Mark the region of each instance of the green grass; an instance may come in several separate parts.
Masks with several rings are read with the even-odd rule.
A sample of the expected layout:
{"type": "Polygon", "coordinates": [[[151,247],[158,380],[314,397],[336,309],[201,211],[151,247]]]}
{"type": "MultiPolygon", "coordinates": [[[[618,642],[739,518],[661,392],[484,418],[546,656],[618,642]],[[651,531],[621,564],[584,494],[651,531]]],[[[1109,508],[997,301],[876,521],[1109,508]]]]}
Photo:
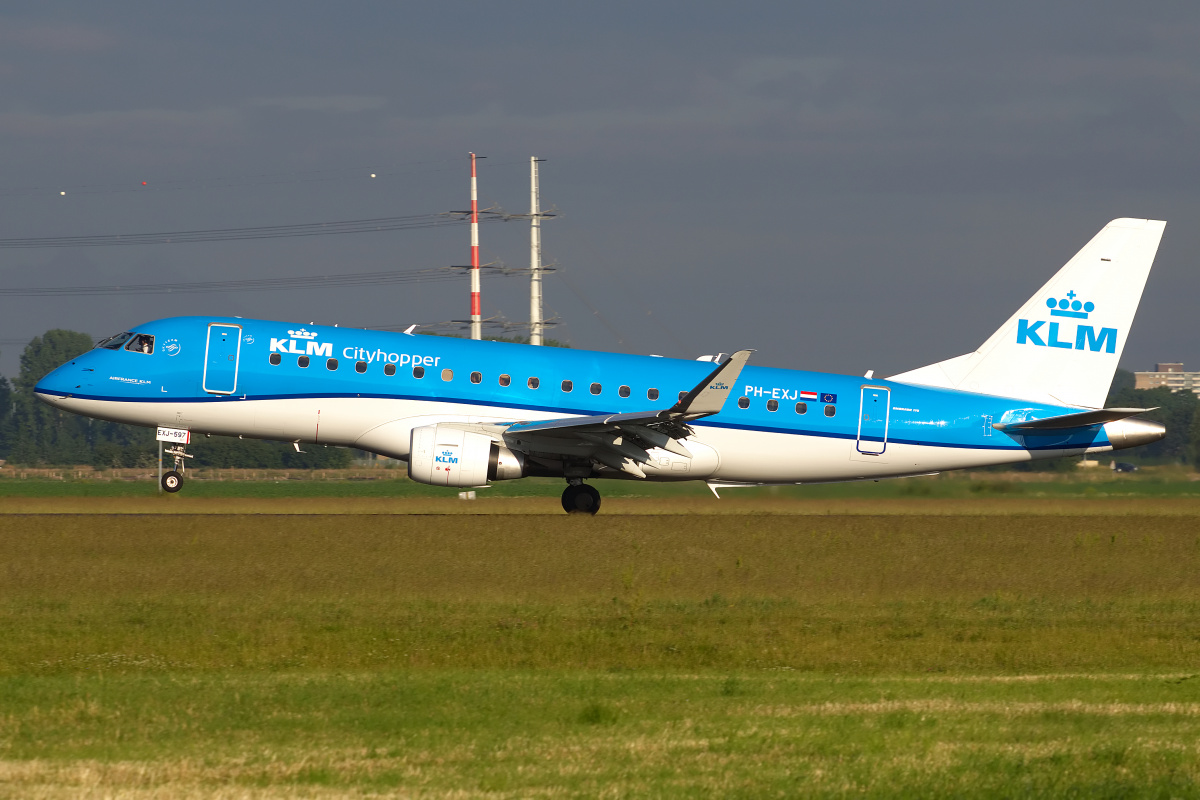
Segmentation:
{"type": "MultiPolygon", "coordinates": [[[[1148,467],[1135,474],[1116,474],[1104,468],[1058,473],[995,472],[954,473],[916,478],[812,485],[721,489],[722,497],[749,499],[961,499],[983,497],[1013,498],[1200,497],[1200,475],[1178,467],[1148,467]]],[[[187,475],[183,496],[206,499],[229,498],[276,499],[318,497],[341,498],[454,498],[458,490],[426,486],[409,480],[403,468],[354,470],[280,471],[276,477],[262,477],[267,471],[195,470],[187,475]]],[[[0,469],[0,498],[114,497],[119,498],[153,497],[158,493],[156,474],[149,470],[140,478],[98,478],[86,471],[61,470],[62,478],[31,477],[20,479],[21,467],[0,469]]],[[[629,480],[605,480],[594,482],[606,498],[693,498],[712,497],[703,482],[658,483],[629,480]]],[[[483,498],[558,497],[565,484],[559,479],[530,478],[501,482],[477,492],[483,498]]]]}
{"type": "Polygon", "coordinates": [[[354,792],[402,792],[406,796],[661,796],[680,797],[843,796],[1196,796],[1199,772],[1194,743],[1200,734],[1200,680],[1177,677],[1062,677],[1017,681],[872,678],[764,673],[665,675],[450,671],[302,675],[148,676],[30,678],[0,682],[5,738],[0,784],[14,794],[58,788],[64,796],[102,789],[113,796],[157,791],[159,796],[330,796],[354,792]]]}
{"type": "Polygon", "coordinates": [[[586,519],[537,513],[408,516],[391,514],[87,514],[85,499],[59,502],[69,514],[0,515],[0,796],[341,796],[375,792],[417,796],[845,796],[1198,796],[1200,783],[1200,505],[1188,500],[912,499],[904,507],[929,513],[690,513],[688,501],[645,515],[633,511],[659,501],[628,499],[626,512],[586,519]]]}
{"type": "Polygon", "coordinates": [[[1200,661],[1200,535],[1195,516],[1124,517],[786,516],[622,516],[582,519],[559,516],[410,517],[383,516],[1,516],[0,674],[89,669],[86,659],[115,659],[104,668],[120,671],[125,658],[137,669],[341,669],[444,668],[730,669],[775,667],[868,673],[929,670],[1187,669],[1200,661]]]}

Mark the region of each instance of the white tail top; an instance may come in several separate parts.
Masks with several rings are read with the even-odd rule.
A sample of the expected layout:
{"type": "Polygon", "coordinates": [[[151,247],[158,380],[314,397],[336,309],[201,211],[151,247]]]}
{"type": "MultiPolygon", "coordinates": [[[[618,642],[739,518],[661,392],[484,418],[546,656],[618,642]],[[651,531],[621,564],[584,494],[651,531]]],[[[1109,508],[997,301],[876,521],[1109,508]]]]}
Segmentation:
{"type": "Polygon", "coordinates": [[[1157,220],[1117,219],[1107,225],[979,348],[971,353],[891,377],[894,381],[1025,399],[1037,402],[1095,408],[1103,407],[1166,224],[1157,220]]]}

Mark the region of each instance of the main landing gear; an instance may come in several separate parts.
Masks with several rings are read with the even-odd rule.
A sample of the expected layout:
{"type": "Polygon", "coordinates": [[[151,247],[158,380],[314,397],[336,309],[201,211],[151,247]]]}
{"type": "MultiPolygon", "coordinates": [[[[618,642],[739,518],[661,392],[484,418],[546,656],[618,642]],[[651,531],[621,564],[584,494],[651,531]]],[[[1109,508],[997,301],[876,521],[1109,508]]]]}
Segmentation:
{"type": "Polygon", "coordinates": [[[179,492],[182,487],[183,477],[186,467],[185,459],[194,458],[185,452],[183,446],[175,446],[165,451],[166,454],[174,457],[174,469],[162,474],[161,483],[163,490],[169,493],[179,492]]]}
{"type": "Polygon", "coordinates": [[[594,515],[598,512],[601,502],[601,495],[593,486],[584,484],[578,479],[573,479],[563,492],[561,500],[564,510],[569,514],[584,513],[594,515]]]}

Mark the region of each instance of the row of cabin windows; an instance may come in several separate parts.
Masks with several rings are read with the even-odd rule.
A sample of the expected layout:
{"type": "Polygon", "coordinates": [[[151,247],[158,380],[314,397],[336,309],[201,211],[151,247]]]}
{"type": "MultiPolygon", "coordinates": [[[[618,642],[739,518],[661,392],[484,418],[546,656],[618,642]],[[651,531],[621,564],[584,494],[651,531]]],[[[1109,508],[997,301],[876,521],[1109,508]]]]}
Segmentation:
{"type": "MultiPolygon", "coordinates": [[[[623,398],[631,397],[631,388],[625,384],[618,387],[618,395],[623,398]]],[[[502,374],[498,376],[498,384],[504,388],[511,384],[511,375],[502,374]]],[[[297,358],[297,365],[302,368],[307,368],[311,362],[309,356],[302,355],[297,358]]],[[[651,401],[657,401],[660,395],[658,388],[648,388],[647,399],[651,401]]],[[[528,377],[527,386],[531,389],[539,389],[541,380],[537,377],[528,377]]],[[[482,383],[482,373],[476,371],[469,374],[469,381],[474,384],[482,383]]],[[[413,378],[422,379],[425,374],[425,367],[417,366],[412,369],[413,378]]],[[[602,394],[602,383],[590,383],[589,390],[592,395],[602,394]]],[[[446,368],[441,371],[442,380],[448,382],[453,380],[453,369],[446,368]]],[[[329,358],[326,363],[327,369],[333,371],[338,370],[339,362],[337,358],[329,358]]],[[[280,353],[270,353],[269,363],[276,366],[281,364],[282,359],[280,353]]],[[[563,380],[560,388],[565,393],[573,392],[573,381],[563,380]]],[[[355,365],[356,372],[365,374],[369,365],[364,361],[358,361],[355,365]]],[[[749,409],[750,403],[749,397],[743,396],[738,399],[738,408],[749,409]]],[[[767,410],[774,413],[780,406],[777,400],[771,399],[767,401],[767,410]]],[[[393,376],[396,372],[396,365],[389,363],[384,366],[384,375],[393,376]]],[[[807,403],[800,402],[795,405],[796,413],[802,415],[807,414],[807,403]]],[[[827,417],[833,417],[836,413],[836,406],[831,404],[825,406],[824,412],[827,417]]],[[[682,400],[687,392],[679,392],[678,399],[682,400]]]]}
{"type": "MultiPolygon", "coordinates": [[[[806,402],[798,402],[795,406],[795,412],[799,415],[805,415],[808,409],[806,402]]],[[[768,412],[776,412],[779,408],[779,402],[774,399],[769,399],[766,405],[768,412]]],[[[833,417],[836,413],[836,406],[832,404],[827,404],[824,408],[824,414],[828,417],[833,417]]],[[[742,409],[747,409],[750,405],[750,398],[743,396],[738,399],[738,407],[742,409]]]]}
{"type": "MultiPolygon", "coordinates": [[[[511,385],[511,375],[502,374],[498,376],[499,386],[506,387],[511,385]]],[[[302,355],[297,358],[297,365],[302,368],[306,368],[311,364],[309,356],[302,355]]],[[[280,353],[270,353],[269,364],[277,366],[283,362],[280,353]]],[[[417,366],[412,369],[413,378],[422,379],[427,371],[421,366],[417,366]]],[[[527,387],[537,390],[540,386],[540,378],[531,376],[527,381],[527,387]]],[[[327,370],[336,371],[339,366],[339,359],[329,358],[326,362],[327,370]]],[[[591,383],[589,388],[590,394],[597,395],[602,394],[602,383],[591,383]]],[[[647,392],[647,399],[653,401],[659,399],[660,393],[657,388],[649,388],[647,392]]],[[[472,384],[482,383],[482,372],[470,372],[469,379],[472,384]]],[[[396,364],[389,363],[384,365],[384,374],[388,376],[396,375],[396,364]]],[[[366,373],[368,366],[366,361],[355,362],[355,371],[361,374],[366,373]]],[[[623,385],[618,388],[619,397],[626,398],[631,396],[630,386],[623,385]]],[[[441,371],[441,379],[448,382],[453,380],[453,370],[448,368],[441,371]]],[[[563,380],[560,387],[565,394],[573,391],[573,381],[563,380]]],[[[686,393],[680,391],[680,400],[686,393]]]]}

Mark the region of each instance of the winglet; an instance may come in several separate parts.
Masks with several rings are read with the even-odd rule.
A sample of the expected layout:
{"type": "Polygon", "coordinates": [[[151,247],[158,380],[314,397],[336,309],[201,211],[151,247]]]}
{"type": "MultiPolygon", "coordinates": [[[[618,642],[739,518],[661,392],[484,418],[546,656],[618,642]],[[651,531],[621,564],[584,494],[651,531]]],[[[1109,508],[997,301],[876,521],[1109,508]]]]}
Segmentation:
{"type": "Polygon", "coordinates": [[[660,413],[661,417],[682,417],[687,420],[694,419],[719,413],[733,388],[743,368],[754,351],[748,349],[735,352],[708,376],[667,411],[660,413]]]}

